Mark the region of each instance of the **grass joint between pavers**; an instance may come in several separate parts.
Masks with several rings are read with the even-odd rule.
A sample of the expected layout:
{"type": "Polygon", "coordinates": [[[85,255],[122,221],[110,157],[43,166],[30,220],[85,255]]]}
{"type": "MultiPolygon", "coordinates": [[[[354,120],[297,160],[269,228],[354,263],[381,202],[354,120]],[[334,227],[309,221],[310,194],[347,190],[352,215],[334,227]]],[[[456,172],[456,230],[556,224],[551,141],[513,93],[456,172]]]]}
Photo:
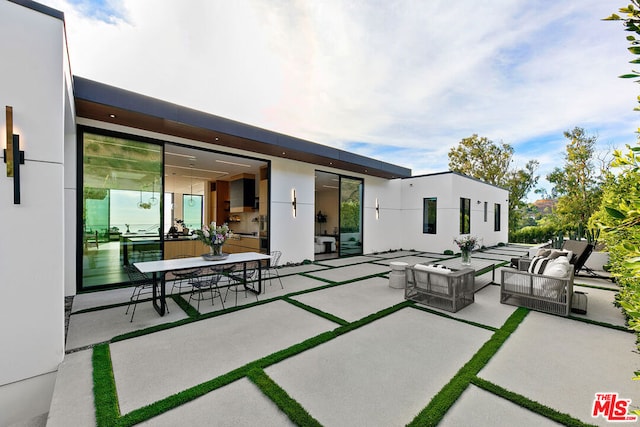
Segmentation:
{"type": "Polygon", "coordinates": [[[454,404],[478,373],[489,361],[493,357],[508,338],[513,333],[529,312],[529,310],[524,308],[518,308],[491,337],[456,374],[431,400],[428,404],[408,425],[414,427],[431,426],[435,426],[442,420],[446,413],[454,404]]]}

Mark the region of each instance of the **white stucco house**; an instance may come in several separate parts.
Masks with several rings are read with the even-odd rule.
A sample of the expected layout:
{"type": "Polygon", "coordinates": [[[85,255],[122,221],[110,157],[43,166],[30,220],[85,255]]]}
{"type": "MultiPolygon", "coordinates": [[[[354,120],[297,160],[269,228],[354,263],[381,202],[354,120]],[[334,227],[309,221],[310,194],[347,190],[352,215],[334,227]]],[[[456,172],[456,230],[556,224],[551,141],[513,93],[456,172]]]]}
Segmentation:
{"type": "Polygon", "coordinates": [[[4,225],[0,246],[0,281],[2,288],[0,374],[0,425],[5,425],[47,412],[58,366],[64,357],[64,300],[78,292],[127,285],[121,266],[137,256],[166,257],[189,250],[170,231],[177,218],[194,228],[212,221],[229,223],[240,238],[228,250],[283,251],[282,262],[300,262],[318,257],[317,235],[333,238],[335,243],[326,247],[327,255],[336,257],[403,249],[437,252],[457,249],[452,239],[467,234],[479,237],[486,247],[508,242],[508,191],[450,171],[413,177],[410,169],[234,121],[72,75],[67,50],[64,13],[28,0],[0,0],[0,108],[0,146],[5,163],[9,160],[14,134],[19,137],[19,150],[24,152],[24,164],[16,163],[20,176],[0,176],[0,216],[4,225]],[[30,401],[28,411],[19,402],[30,401]]]}

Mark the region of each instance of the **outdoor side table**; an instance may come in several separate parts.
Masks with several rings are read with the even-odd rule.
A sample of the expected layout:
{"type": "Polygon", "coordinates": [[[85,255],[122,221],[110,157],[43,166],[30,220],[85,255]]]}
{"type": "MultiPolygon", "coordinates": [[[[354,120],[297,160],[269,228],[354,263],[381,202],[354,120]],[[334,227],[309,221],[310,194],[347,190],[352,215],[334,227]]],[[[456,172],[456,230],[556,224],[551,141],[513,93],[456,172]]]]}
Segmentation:
{"type": "Polygon", "coordinates": [[[406,268],[408,267],[408,263],[395,261],[390,263],[391,271],[389,277],[389,287],[397,289],[402,289],[406,288],[407,281],[406,272],[406,268]]]}

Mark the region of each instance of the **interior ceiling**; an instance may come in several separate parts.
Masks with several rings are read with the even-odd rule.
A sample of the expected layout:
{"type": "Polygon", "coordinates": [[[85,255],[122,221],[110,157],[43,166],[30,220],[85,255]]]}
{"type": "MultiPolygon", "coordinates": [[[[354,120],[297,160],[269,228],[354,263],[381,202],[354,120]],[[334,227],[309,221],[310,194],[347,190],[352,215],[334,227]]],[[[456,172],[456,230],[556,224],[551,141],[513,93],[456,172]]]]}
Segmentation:
{"type": "Polygon", "coordinates": [[[255,175],[259,180],[260,168],[267,166],[267,162],[253,159],[170,144],[165,145],[165,187],[167,192],[190,193],[191,184],[195,193],[200,194],[204,192],[204,183],[208,181],[212,182],[219,181],[227,181],[236,176],[242,174],[255,175]]]}
{"type": "Polygon", "coordinates": [[[316,192],[337,192],[339,187],[339,176],[336,174],[325,172],[320,171],[316,171],[315,176],[315,188],[316,192]]]}

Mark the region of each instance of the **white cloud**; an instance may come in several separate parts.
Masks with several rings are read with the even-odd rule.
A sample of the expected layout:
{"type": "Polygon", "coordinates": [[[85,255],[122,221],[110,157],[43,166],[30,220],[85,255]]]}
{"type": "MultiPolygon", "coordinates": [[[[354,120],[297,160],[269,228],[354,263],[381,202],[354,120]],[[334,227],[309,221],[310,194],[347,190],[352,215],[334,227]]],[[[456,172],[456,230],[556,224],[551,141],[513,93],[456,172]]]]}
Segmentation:
{"type": "Polygon", "coordinates": [[[559,166],[565,143],[562,132],[578,125],[597,135],[604,145],[633,142],[637,119],[633,110],[637,87],[616,77],[632,68],[622,25],[600,21],[618,6],[598,0],[572,2],[508,0],[498,1],[394,1],[388,2],[325,0],[237,0],[125,0],[109,2],[106,8],[113,16],[88,11],[86,1],[77,7],[63,0],[52,0],[44,2],[65,12],[73,72],[78,75],[240,121],[341,148],[353,142],[363,142],[360,153],[413,168],[415,174],[446,170],[448,150],[462,139],[474,133],[513,145],[523,165],[532,154],[548,169],[559,166]],[[397,146],[399,151],[375,150],[375,145],[397,146]]]}

